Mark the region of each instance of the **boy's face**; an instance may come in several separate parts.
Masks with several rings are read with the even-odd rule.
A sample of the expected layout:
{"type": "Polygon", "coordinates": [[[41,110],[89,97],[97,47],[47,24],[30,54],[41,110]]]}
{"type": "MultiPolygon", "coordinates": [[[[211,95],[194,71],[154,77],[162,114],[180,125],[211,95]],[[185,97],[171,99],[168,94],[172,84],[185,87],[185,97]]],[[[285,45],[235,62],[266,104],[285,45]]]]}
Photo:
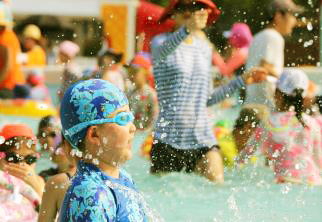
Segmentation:
{"type": "Polygon", "coordinates": [[[146,84],[146,71],[143,69],[139,69],[136,73],[130,76],[130,80],[134,82],[137,85],[141,85],[139,86],[146,84]]]}
{"type": "MultiPolygon", "coordinates": [[[[134,135],[136,129],[133,123],[129,122],[127,125],[123,126],[119,125],[116,123],[110,123],[102,124],[97,126],[97,134],[100,138],[100,144],[99,150],[96,151],[97,159],[107,164],[114,164],[116,165],[124,163],[128,160],[132,158],[132,143],[134,135]]],[[[115,117],[118,113],[123,112],[129,112],[129,106],[127,105],[118,109],[112,113],[109,117],[111,118],[115,117]]]]}
{"type": "Polygon", "coordinates": [[[282,35],[286,36],[291,34],[297,22],[297,20],[294,14],[287,12],[283,14],[284,13],[277,12],[276,17],[276,25],[279,26],[279,29],[282,35]]]}

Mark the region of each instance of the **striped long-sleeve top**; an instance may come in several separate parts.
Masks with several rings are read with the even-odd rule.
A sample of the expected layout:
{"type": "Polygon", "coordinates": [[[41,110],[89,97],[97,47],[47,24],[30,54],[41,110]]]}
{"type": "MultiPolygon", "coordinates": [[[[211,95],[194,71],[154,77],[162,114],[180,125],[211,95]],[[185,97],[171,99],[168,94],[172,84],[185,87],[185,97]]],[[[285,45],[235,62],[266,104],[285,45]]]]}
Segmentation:
{"type": "Polygon", "coordinates": [[[194,36],[192,44],[188,44],[183,41],[189,34],[184,26],[176,32],[163,34],[154,38],[152,42],[153,70],[155,77],[155,81],[159,104],[160,113],[155,128],[155,138],[160,141],[178,149],[195,149],[203,147],[211,147],[218,144],[212,132],[210,123],[208,121],[207,106],[210,106],[228,97],[238,89],[245,85],[243,80],[239,77],[229,83],[214,90],[212,86],[211,67],[212,49],[206,41],[194,36]]]}

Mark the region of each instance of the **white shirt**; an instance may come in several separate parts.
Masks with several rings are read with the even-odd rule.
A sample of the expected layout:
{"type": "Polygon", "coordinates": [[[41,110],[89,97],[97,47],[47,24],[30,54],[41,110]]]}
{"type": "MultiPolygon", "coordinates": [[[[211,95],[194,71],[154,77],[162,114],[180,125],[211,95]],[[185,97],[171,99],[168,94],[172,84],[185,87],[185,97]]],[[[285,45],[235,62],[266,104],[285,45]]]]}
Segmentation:
{"type": "MultiPolygon", "coordinates": [[[[246,71],[256,66],[260,65],[261,60],[264,60],[269,63],[273,65],[278,75],[282,73],[284,66],[284,47],[285,43],[284,39],[281,34],[272,28],[267,28],[260,32],[255,35],[254,39],[249,51],[248,59],[246,65],[246,71]]],[[[247,86],[247,94],[245,104],[253,103],[260,104],[265,104],[273,108],[274,106],[274,101],[273,97],[275,90],[275,86],[277,79],[274,77],[269,76],[267,81],[258,84],[254,84],[247,86]]]]}

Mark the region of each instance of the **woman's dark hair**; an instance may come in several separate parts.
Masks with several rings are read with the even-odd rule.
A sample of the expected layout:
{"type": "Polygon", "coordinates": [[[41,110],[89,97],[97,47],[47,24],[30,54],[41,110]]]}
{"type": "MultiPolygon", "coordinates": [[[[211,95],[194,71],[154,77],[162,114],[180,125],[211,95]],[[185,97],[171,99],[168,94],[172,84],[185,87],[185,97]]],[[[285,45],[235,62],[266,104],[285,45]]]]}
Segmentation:
{"type": "Polygon", "coordinates": [[[288,107],[294,106],[297,118],[304,128],[306,125],[303,119],[302,114],[304,110],[303,100],[304,100],[303,96],[302,95],[304,90],[299,88],[298,89],[294,89],[293,94],[295,94],[294,96],[288,95],[282,92],[281,92],[283,97],[284,103],[287,109],[288,107]]]}
{"type": "Polygon", "coordinates": [[[243,108],[240,112],[239,116],[236,120],[235,122],[234,129],[238,129],[243,128],[245,124],[250,123],[254,124],[254,128],[255,127],[259,124],[260,120],[258,116],[258,113],[255,108],[243,108]]]}
{"type": "Polygon", "coordinates": [[[315,98],[315,102],[318,106],[320,114],[322,114],[322,95],[317,96],[315,98]]]}
{"type": "Polygon", "coordinates": [[[45,116],[47,117],[43,117],[40,121],[38,126],[38,130],[40,130],[44,128],[50,127],[55,125],[55,117],[53,116],[45,116]]]}

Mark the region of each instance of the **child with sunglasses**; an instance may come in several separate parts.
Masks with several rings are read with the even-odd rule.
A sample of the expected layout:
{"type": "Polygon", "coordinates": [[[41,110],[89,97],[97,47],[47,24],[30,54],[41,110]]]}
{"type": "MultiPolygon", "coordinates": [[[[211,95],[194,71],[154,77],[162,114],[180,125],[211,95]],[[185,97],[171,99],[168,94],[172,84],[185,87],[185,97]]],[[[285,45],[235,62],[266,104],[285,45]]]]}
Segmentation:
{"type": "Polygon", "coordinates": [[[0,134],[2,144],[0,146],[0,215],[1,221],[37,221],[39,207],[44,186],[44,182],[42,178],[37,175],[35,171],[35,164],[38,158],[36,151],[36,139],[31,128],[23,124],[9,124],[4,126],[0,134]]]}
{"type": "Polygon", "coordinates": [[[141,196],[129,174],[120,167],[132,157],[132,142],[136,128],[133,123],[134,117],[129,108],[128,101],[124,93],[113,84],[103,80],[95,79],[78,82],[71,86],[66,92],[61,104],[61,119],[64,137],[73,148],[72,155],[80,156],[77,171],[65,196],[60,212],[60,221],[147,221],[147,215],[145,214],[144,203],[141,196]]]}

